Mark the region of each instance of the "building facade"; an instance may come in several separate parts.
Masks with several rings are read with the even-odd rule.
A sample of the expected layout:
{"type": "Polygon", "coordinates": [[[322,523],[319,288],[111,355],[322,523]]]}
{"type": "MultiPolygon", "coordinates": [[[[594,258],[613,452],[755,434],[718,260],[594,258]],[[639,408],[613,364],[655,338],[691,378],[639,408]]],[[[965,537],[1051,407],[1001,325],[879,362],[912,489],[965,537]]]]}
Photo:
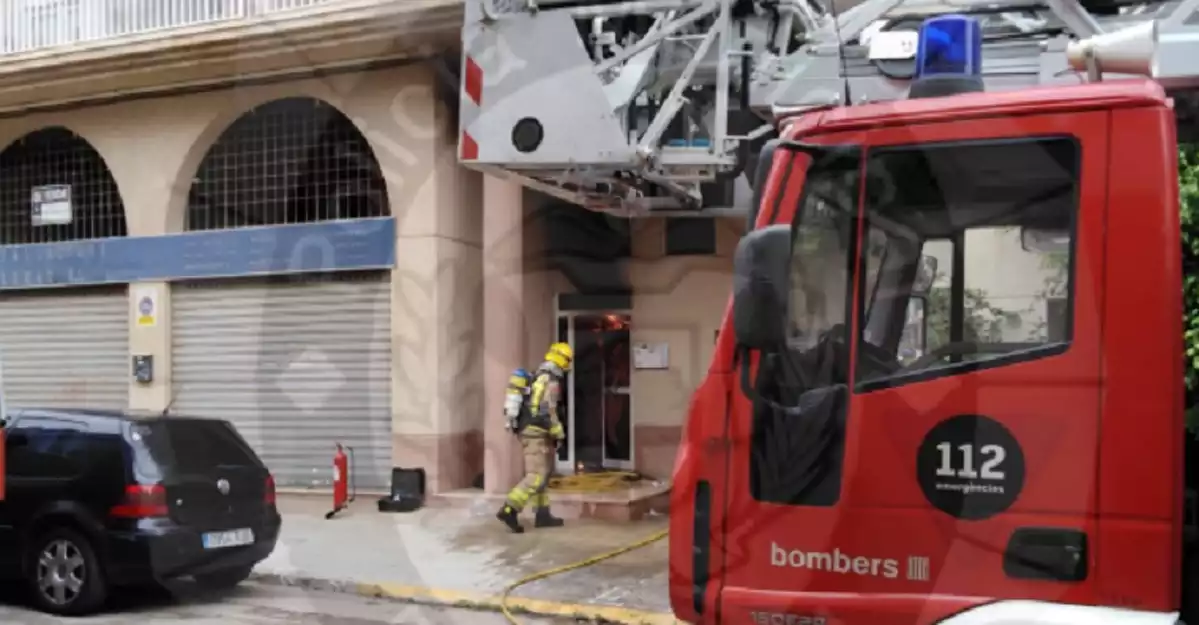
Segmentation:
{"type": "Polygon", "coordinates": [[[571,385],[571,442],[561,450],[560,464],[632,468],[668,479],[690,394],[705,370],[729,293],[732,250],[744,227],[735,219],[631,222],[602,218],[457,166],[455,82],[431,56],[457,46],[461,3],[426,0],[223,0],[0,2],[0,295],[0,357],[6,406],[94,407],[215,416],[233,421],[275,472],[281,488],[328,488],[334,442],[353,446],[359,489],[387,490],[392,467],[425,468],[432,493],[481,486],[504,491],[519,474],[518,448],[503,428],[499,409],[507,373],[517,366],[535,367],[551,340],[574,341],[580,364],[571,385]]]}
{"type": "MultiPolygon", "coordinates": [[[[477,487],[503,492],[519,477],[519,446],[504,429],[500,408],[507,376],[516,366],[535,367],[552,341],[570,341],[577,364],[568,386],[568,442],[559,451],[559,466],[626,468],[669,480],[691,395],[707,370],[731,287],[732,253],[745,225],[737,218],[618,220],[573,207],[457,165],[456,80],[450,68],[461,22],[461,4],[452,0],[0,0],[0,358],[5,405],[92,407],[220,417],[234,422],[276,474],[280,488],[329,488],[334,442],[352,446],[359,489],[386,491],[394,468],[423,468],[433,494],[477,487]]],[[[1044,308],[1037,284],[1001,285],[1012,310],[1044,308]]],[[[1044,323],[1018,315],[986,320],[1010,339],[1044,323]]],[[[975,256],[979,289],[996,287],[987,245],[975,256]]],[[[1008,232],[993,240],[1019,246],[1008,232]]]]}

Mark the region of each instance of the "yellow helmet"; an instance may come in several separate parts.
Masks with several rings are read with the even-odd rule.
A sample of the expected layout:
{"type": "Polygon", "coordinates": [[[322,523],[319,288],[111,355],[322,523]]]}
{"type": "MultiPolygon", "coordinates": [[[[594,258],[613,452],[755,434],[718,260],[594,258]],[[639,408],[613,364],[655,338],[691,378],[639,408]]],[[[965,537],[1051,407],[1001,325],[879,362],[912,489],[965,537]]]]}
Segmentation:
{"type": "Polygon", "coordinates": [[[569,345],[565,343],[559,342],[551,345],[545,356],[545,361],[553,363],[564,371],[570,370],[573,359],[573,351],[569,345]]]}

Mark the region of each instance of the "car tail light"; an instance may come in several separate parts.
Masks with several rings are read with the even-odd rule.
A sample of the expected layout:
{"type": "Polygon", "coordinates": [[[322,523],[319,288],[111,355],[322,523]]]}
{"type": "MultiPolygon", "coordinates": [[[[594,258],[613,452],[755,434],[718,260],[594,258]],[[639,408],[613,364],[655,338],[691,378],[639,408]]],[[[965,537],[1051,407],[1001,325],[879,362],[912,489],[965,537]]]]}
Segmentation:
{"type": "Polygon", "coordinates": [[[153,485],[130,485],[126,487],[122,502],[110,509],[110,517],[133,519],[168,516],[165,488],[161,485],[155,484],[153,485]]]}
{"type": "Polygon", "coordinates": [[[276,487],[273,475],[268,474],[266,478],[264,493],[264,503],[270,505],[276,505],[276,487]]]}

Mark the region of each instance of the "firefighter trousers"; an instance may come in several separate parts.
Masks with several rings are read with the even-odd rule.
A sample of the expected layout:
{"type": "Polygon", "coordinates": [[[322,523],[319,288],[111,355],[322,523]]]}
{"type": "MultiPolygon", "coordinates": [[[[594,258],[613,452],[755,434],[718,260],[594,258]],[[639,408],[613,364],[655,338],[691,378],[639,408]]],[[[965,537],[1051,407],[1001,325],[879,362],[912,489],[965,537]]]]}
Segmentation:
{"type": "Polygon", "coordinates": [[[508,493],[507,504],[519,512],[531,502],[535,508],[549,508],[549,497],[547,491],[549,477],[552,465],[555,446],[551,437],[541,433],[520,436],[523,457],[524,475],[520,482],[508,493]]]}

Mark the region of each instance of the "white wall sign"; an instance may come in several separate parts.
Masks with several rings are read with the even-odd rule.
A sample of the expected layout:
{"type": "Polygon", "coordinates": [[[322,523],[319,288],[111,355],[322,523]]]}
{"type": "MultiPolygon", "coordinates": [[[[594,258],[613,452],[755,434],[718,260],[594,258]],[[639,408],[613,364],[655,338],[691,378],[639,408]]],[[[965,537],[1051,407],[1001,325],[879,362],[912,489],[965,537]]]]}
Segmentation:
{"type": "Polygon", "coordinates": [[[640,343],[634,346],[633,355],[634,369],[665,369],[669,368],[669,345],[664,342],[659,343],[640,343]]]}
{"type": "Polygon", "coordinates": [[[31,217],[33,226],[56,225],[70,224],[73,220],[73,212],[70,185],[45,185],[36,187],[31,190],[31,217]]]}

